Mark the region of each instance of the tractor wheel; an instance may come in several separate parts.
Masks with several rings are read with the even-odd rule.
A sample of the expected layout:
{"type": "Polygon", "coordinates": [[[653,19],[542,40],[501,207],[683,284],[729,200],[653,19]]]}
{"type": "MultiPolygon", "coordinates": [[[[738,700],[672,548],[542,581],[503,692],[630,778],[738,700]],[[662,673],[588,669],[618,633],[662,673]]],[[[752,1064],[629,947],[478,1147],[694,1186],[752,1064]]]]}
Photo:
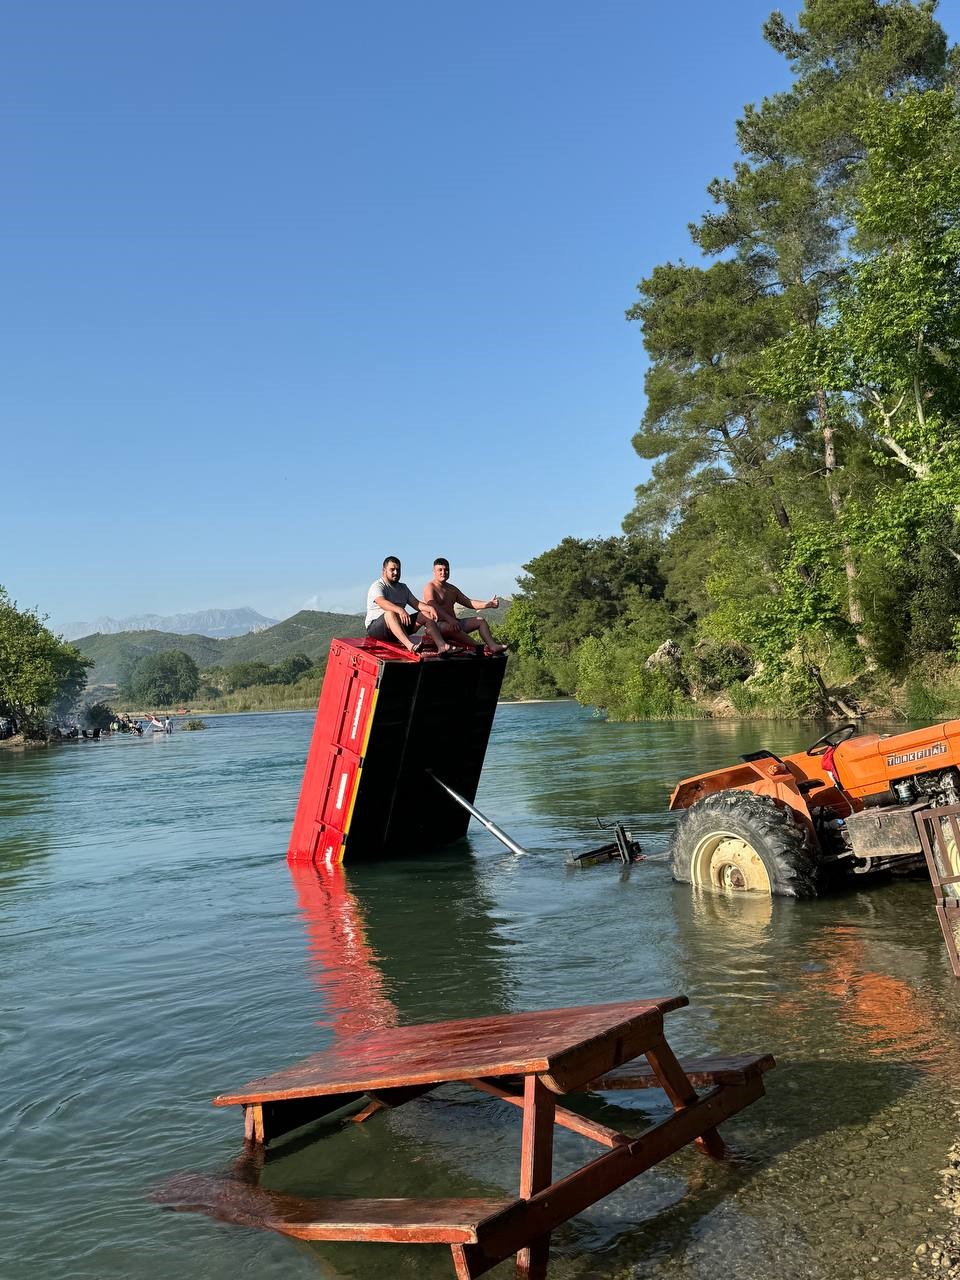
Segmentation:
{"type": "Polygon", "coordinates": [[[812,897],[817,895],[818,863],[811,835],[791,809],[767,797],[745,791],[731,790],[710,794],[686,810],[680,817],[672,844],[672,871],[675,879],[711,891],[753,892],[779,896],[812,897]]]}

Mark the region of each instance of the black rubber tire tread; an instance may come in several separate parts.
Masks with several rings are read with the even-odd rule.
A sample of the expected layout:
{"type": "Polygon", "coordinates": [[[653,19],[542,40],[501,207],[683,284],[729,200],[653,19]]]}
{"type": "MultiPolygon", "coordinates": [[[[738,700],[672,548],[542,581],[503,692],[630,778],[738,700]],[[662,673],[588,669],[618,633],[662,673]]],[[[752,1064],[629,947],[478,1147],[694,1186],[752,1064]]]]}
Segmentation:
{"type": "Polygon", "coordinates": [[[724,790],[707,796],[681,813],[671,846],[672,872],[675,880],[692,884],[691,865],[694,851],[712,832],[727,831],[740,836],[752,846],[763,862],[775,896],[817,897],[820,875],[819,862],[812,835],[791,809],[771,798],[746,791],[724,790]]]}

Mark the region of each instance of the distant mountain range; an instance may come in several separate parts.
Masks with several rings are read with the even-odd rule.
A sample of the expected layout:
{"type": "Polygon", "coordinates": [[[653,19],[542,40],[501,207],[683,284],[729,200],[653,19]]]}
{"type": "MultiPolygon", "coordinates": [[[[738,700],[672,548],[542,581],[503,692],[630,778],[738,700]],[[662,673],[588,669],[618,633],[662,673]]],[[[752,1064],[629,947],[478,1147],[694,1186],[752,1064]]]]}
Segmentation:
{"type": "MultiPolygon", "coordinates": [[[[326,657],[332,638],[363,636],[364,616],[303,610],[284,621],[240,636],[216,638],[201,634],[185,635],[157,629],[93,634],[73,639],[78,649],[96,662],[88,678],[88,687],[123,683],[133,666],[144,657],[157,653],[178,650],[188,653],[202,670],[244,661],[258,661],[275,664],[292,655],[302,653],[314,660],[326,657]]],[[[509,601],[504,597],[499,609],[486,611],[484,616],[494,624],[502,619],[509,601]]]]}
{"type": "Polygon", "coordinates": [[[184,635],[156,630],[130,631],[113,634],[100,633],[77,638],[73,641],[83,654],[95,660],[95,665],[89,676],[89,685],[106,685],[122,683],[134,665],[144,657],[157,653],[176,650],[188,653],[202,670],[244,661],[261,661],[272,665],[293,654],[302,653],[315,660],[326,656],[332,638],[363,635],[363,618],[358,615],[345,615],[305,610],[273,626],[240,636],[219,639],[197,634],[184,635]]]}
{"type": "Polygon", "coordinates": [[[186,635],[197,635],[220,639],[240,636],[276,625],[278,620],[266,617],[249,607],[231,609],[214,609],[164,616],[149,614],[131,616],[119,619],[100,617],[91,622],[72,623],[64,632],[65,638],[71,640],[96,634],[108,635],[136,631],[153,631],[186,635]]]}

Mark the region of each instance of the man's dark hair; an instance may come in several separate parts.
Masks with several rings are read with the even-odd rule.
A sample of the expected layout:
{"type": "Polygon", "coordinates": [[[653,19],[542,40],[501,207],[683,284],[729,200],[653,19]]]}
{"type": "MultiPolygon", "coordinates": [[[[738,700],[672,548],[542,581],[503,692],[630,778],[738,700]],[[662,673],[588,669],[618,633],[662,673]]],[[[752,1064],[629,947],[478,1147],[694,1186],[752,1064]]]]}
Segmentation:
{"type": "Polygon", "coordinates": [[[395,563],[399,566],[402,564],[398,557],[390,555],[384,559],[382,564],[382,568],[386,568],[389,563],[395,563]]]}
{"type": "Polygon", "coordinates": [[[449,570],[450,566],[449,561],[445,558],[439,557],[434,560],[433,565],[435,566],[439,565],[445,567],[449,570]]]}

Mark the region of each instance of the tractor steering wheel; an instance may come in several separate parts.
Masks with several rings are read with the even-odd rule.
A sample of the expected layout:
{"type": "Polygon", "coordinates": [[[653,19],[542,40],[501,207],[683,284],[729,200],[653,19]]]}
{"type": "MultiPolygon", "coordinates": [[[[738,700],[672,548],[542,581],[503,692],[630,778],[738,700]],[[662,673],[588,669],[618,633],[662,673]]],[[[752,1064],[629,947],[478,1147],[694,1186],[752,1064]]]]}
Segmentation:
{"type": "Polygon", "coordinates": [[[818,738],[806,751],[807,756],[815,756],[822,755],[827,746],[835,747],[847,740],[857,732],[857,724],[849,723],[818,738]]]}

